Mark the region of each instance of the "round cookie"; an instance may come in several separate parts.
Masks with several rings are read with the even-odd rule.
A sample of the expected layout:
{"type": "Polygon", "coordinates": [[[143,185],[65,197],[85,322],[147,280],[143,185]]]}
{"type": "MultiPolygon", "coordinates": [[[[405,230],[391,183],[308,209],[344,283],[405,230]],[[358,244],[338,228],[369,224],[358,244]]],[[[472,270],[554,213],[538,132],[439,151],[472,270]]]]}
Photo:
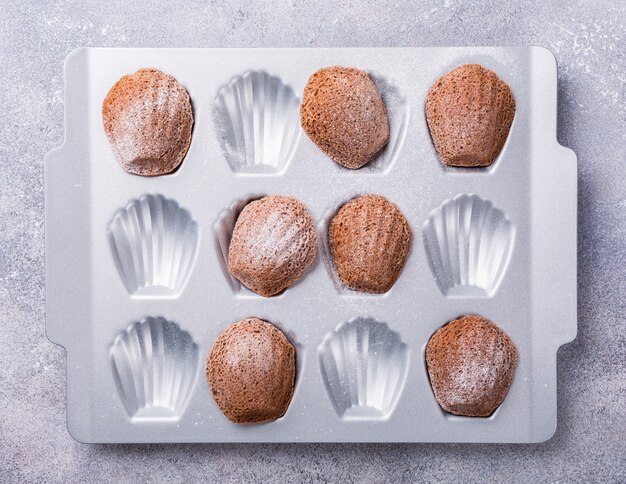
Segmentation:
{"type": "Polygon", "coordinates": [[[189,148],[194,120],[189,96],[184,87],[171,76],[155,69],[141,69],[133,74],[124,76],[111,88],[103,102],[102,111],[104,130],[119,164],[129,173],[144,176],[155,176],[171,173],[180,165],[189,148]]]}
{"type": "Polygon", "coordinates": [[[282,196],[268,196],[259,200],[253,201],[246,205],[236,221],[228,251],[228,267],[231,274],[245,286],[260,295],[267,297],[276,295],[299,280],[315,260],[317,249],[317,235],[313,220],[305,206],[295,198],[282,196]]]}
{"type": "Polygon", "coordinates": [[[426,347],[426,361],[429,378],[436,400],[445,411],[456,415],[486,417],[492,414],[505,398],[513,379],[518,359],[516,347],[506,333],[489,320],[477,315],[466,315],[448,323],[436,331],[429,340],[426,347]]]}
{"type": "Polygon", "coordinates": [[[369,194],[355,198],[343,205],[332,219],[329,226],[329,242],[332,260],[339,278],[347,287],[356,291],[379,294],[387,292],[396,282],[404,266],[410,247],[412,235],[408,222],[397,206],[381,196],[369,194]]]}
{"type": "Polygon", "coordinates": [[[206,362],[206,374],[208,385],[215,401],[225,416],[232,422],[241,424],[273,421],[284,415],[290,403],[293,393],[295,381],[295,349],[281,331],[271,324],[256,318],[249,318],[232,324],[219,335],[208,354],[206,362]]]}
{"type": "Polygon", "coordinates": [[[355,68],[334,66],[320,69],[310,77],[305,87],[300,111],[301,115],[301,126],[310,139],[325,153],[337,163],[347,168],[357,169],[368,163],[389,141],[389,124],[384,104],[379,92],[367,73],[355,68]]]}
{"type": "Polygon", "coordinates": [[[430,89],[426,97],[425,110],[428,125],[433,142],[441,160],[444,164],[452,166],[471,167],[489,166],[497,158],[507,138],[515,113],[515,100],[509,86],[493,72],[477,64],[465,64],[449,72],[437,80],[430,89]]]}

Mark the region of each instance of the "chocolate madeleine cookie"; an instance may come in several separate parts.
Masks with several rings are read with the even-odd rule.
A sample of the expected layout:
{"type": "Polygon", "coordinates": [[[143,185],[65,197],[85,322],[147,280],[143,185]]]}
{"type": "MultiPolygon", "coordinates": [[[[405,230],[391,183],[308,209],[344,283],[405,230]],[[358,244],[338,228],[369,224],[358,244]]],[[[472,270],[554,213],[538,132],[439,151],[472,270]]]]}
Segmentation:
{"type": "Polygon", "coordinates": [[[341,207],[329,224],[329,242],[332,258],[338,277],[347,287],[356,291],[371,293],[385,293],[393,286],[402,271],[409,251],[412,234],[407,221],[397,206],[381,196],[371,194],[354,198],[341,207]]]}
{"type": "Polygon", "coordinates": [[[231,274],[245,286],[260,295],[268,297],[279,293],[300,279],[316,258],[317,242],[317,235],[312,218],[304,205],[294,197],[276,196],[269,196],[252,202],[245,206],[237,220],[229,246],[228,259],[228,267],[231,274]]]}
{"type": "Polygon", "coordinates": [[[493,72],[477,64],[465,64],[449,72],[437,80],[430,89],[426,97],[425,110],[428,125],[433,142],[441,160],[445,165],[465,167],[483,167],[492,164],[500,152],[507,138],[515,113],[515,100],[509,86],[493,72]]]}
{"type": "Polygon", "coordinates": [[[513,379],[518,359],[516,347],[506,333],[489,320],[477,315],[466,315],[448,323],[436,331],[429,340],[426,347],[426,356],[427,370],[436,400],[445,411],[458,415],[487,417],[493,413],[505,398],[513,379]]]}
{"type": "Polygon", "coordinates": [[[103,102],[102,111],[104,130],[119,164],[129,173],[144,176],[164,175],[173,171],[180,165],[189,148],[194,120],[189,96],[184,87],[171,76],[155,69],[141,69],[131,75],[123,76],[110,90],[103,102]]]}
{"type": "Polygon", "coordinates": [[[215,401],[225,416],[232,422],[241,424],[273,421],[284,415],[290,403],[293,394],[295,381],[295,349],[281,331],[272,324],[256,318],[242,320],[231,325],[218,336],[206,359],[206,372],[207,382],[215,401]]]}
{"type": "Polygon", "coordinates": [[[334,66],[320,69],[310,77],[305,87],[300,111],[302,128],[312,141],[325,153],[337,163],[347,168],[357,169],[368,163],[389,141],[389,124],[384,104],[381,95],[367,73],[355,68],[334,66]]]}

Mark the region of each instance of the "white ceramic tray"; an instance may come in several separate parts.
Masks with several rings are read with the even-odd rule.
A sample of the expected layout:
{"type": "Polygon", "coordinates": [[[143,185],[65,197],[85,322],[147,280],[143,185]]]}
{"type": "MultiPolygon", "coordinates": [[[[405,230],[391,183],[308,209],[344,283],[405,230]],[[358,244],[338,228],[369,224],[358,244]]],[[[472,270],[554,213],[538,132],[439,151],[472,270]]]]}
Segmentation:
{"type": "MultiPolygon", "coordinates": [[[[576,335],[576,249],[577,171],[575,154],[556,142],[557,68],[554,57],[543,48],[185,49],[84,49],[73,52],[65,62],[65,145],[49,154],[45,162],[46,202],[47,336],[67,350],[67,412],[69,432],[79,441],[94,442],[539,442],[553,435],[556,425],[556,351],[576,335]],[[195,119],[191,147],[179,171],[151,179],[130,175],[117,164],[102,128],[101,104],[110,87],[122,76],[152,66],[173,75],[191,95],[195,119]],[[247,426],[231,424],[219,411],[204,380],[204,359],[215,337],[232,322],[251,316],[267,319],[283,329],[297,348],[296,390],[286,415],[273,423],[247,426]],[[424,349],[429,336],[445,322],[467,313],[482,314],[505,330],[519,349],[519,363],[511,389],[501,407],[489,418],[456,417],[442,411],[435,400],[425,370],[424,349]],[[463,63],[479,63],[497,73],[513,90],[517,108],[509,137],[497,161],[488,169],[449,169],[440,163],[428,133],[423,108],[427,90],[438,77],[463,63]],[[243,289],[226,274],[223,257],[234,220],[245,201],[263,194],[294,195],[309,207],[319,230],[319,253],[315,265],[301,281],[276,298],[263,298],[243,289]],[[308,77],[318,68],[331,65],[353,66],[368,71],[381,91],[390,117],[391,141],[383,153],[366,168],[356,171],[340,168],[311,143],[299,128],[299,100],[308,77]],[[362,193],[382,194],[400,206],[415,235],[406,265],[396,285],[386,295],[365,295],[342,289],[334,277],[325,242],[328,219],[344,201],[362,193]],[[453,275],[468,260],[452,252],[450,265],[432,272],[437,252],[425,246],[437,240],[436,218],[457,205],[487,214],[488,223],[465,226],[465,232],[493,244],[492,256],[474,262],[467,278],[475,287],[451,287],[453,275]],[[141,256],[140,245],[134,253],[112,250],[111,237],[125,237],[120,218],[151,207],[160,248],[154,249],[168,265],[154,259],[154,275],[166,288],[137,288],[133,266],[141,256]],[[370,342],[384,348],[376,374],[364,375],[354,331],[370,332],[370,342]],[[342,339],[346,354],[337,359],[329,342],[342,339]],[[228,114],[236,90],[240,90],[242,111],[228,114]],[[236,129],[220,130],[217,122],[232,114],[236,129]],[[282,122],[270,126],[266,112],[282,122]],[[499,250],[503,264],[493,263],[499,250]],[[179,255],[172,264],[168,250],[179,255]]],[[[463,251],[470,249],[467,241],[459,241],[463,251]]]]}

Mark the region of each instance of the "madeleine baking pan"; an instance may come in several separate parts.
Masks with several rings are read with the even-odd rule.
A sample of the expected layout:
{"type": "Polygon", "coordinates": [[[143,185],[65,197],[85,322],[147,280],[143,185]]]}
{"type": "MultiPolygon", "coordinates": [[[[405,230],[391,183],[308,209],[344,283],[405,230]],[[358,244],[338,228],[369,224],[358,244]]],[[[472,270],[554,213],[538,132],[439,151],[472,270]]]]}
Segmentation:
{"type": "Polygon", "coordinates": [[[463,48],[197,49],[81,49],[70,54],[65,65],[65,143],[45,159],[46,225],[46,321],[48,337],[67,351],[67,429],[82,442],[533,442],[549,439],[556,429],[556,350],[576,336],[576,250],[577,170],[575,154],[556,142],[557,68],[554,57],[544,48],[463,48]],[[101,107],[108,90],[123,75],[151,66],[172,75],[190,92],[195,120],[190,148],[180,168],[173,174],[150,178],[127,174],[117,163],[103,130],[101,107]],[[271,423],[239,426],[228,421],[218,409],[205,382],[204,360],[214,340],[229,324],[247,317],[261,317],[279,326],[296,348],[296,387],[286,415],[271,423]],[[508,396],[489,418],[458,417],[444,412],[433,397],[425,366],[424,347],[434,330],[462,314],[481,314],[505,330],[519,350],[519,364],[508,396]],[[517,108],[506,145],[489,168],[448,168],[440,162],[429,135],[423,108],[427,91],[437,78],[463,63],[478,63],[492,70],[512,88],[517,108]],[[318,229],[318,257],[306,277],[277,297],[263,298],[241,286],[227,271],[226,254],[236,217],[247,201],[269,194],[294,195],[309,208],[318,229]],[[321,66],[351,66],[366,70],[382,94],[390,122],[390,142],[379,156],[359,171],[342,168],[327,157],[301,131],[298,106],[308,77],[321,66]],[[343,287],[335,275],[328,251],[327,228],[331,216],[347,200],[365,193],[381,194],[398,205],[412,227],[413,241],[404,270],[390,291],[382,295],[359,294],[343,287]],[[471,250],[470,239],[489,245],[491,251],[471,250]],[[460,211],[475,213],[475,218],[449,217],[460,211]],[[151,224],[136,224],[144,216],[151,224]],[[230,130],[220,124],[228,118],[230,130]]]}

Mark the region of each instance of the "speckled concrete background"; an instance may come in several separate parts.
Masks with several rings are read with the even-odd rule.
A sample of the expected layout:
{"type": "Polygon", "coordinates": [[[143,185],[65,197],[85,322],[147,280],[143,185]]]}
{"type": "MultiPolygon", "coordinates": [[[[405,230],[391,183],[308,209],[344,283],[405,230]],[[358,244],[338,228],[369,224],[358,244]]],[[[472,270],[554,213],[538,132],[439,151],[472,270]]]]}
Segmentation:
{"type": "Polygon", "coordinates": [[[391,481],[626,481],[626,80],[626,4],[620,0],[551,2],[539,1],[478,3],[461,1],[395,2],[232,1],[188,2],[184,8],[175,2],[57,2],[0,2],[0,163],[0,370],[0,481],[175,481],[391,481]],[[546,444],[521,446],[459,445],[262,445],[91,446],[75,443],[65,429],[65,351],[49,343],[44,334],[44,261],[43,156],[63,141],[62,63],[73,48],[91,46],[144,47],[305,46],[446,46],[475,45],[541,45],[552,49],[559,63],[559,142],[575,150],[579,159],[579,337],[559,352],[559,426],[555,437],[546,444]]]}

